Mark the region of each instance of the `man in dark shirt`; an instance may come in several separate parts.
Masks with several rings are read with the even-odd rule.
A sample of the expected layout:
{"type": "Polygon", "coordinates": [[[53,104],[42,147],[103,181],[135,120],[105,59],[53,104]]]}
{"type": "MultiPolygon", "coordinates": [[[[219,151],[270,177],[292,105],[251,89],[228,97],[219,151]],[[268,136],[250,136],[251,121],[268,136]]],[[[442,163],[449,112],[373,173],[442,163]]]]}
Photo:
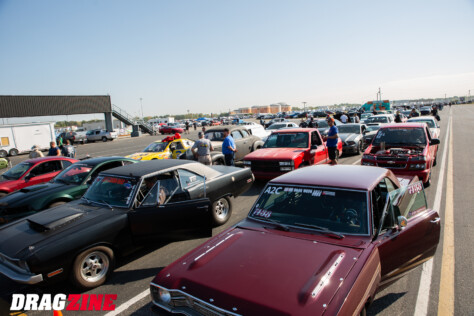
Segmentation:
{"type": "Polygon", "coordinates": [[[48,152],[48,156],[60,156],[61,153],[58,147],[57,147],[55,142],[50,142],[50,147],[48,152]]]}

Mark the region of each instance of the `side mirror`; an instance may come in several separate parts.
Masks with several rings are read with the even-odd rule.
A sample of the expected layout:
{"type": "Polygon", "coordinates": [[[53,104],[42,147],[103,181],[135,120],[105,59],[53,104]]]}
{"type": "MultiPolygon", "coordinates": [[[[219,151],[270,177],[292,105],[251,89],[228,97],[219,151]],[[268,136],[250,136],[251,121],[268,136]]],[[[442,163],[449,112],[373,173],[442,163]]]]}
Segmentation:
{"type": "Polygon", "coordinates": [[[34,173],[31,173],[27,175],[27,177],[26,175],[24,179],[27,180],[27,181],[36,176],[34,173]]]}
{"type": "Polygon", "coordinates": [[[398,216],[397,220],[398,222],[398,227],[400,230],[406,227],[408,222],[407,219],[403,216],[398,216]]]}
{"type": "Polygon", "coordinates": [[[430,141],[430,145],[436,145],[440,144],[440,140],[438,139],[433,139],[430,141]]]}
{"type": "Polygon", "coordinates": [[[318,145],[311,145],[311,150],[316,150],[318,147],[318,145]]]}

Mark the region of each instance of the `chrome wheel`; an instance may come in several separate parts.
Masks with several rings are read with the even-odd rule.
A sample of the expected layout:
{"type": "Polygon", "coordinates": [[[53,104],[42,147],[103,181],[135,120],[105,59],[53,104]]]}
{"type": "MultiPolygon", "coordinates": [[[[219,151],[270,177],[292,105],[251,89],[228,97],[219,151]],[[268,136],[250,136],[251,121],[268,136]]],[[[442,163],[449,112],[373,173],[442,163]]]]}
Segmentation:
{"type": "Polygon", "coordinates": [[[232,211],[231,205],[230,201],[228,197],[224,197],[215,201],[212,206],[212,213],[213,221],[215,225],[221,225],[227,222],[231,215],[232,211]]]}
{"type": "Polygon", "coordinates": [[[109,269],[109,260],[108,256],[104,253],[99,251],[95,251],[85,256],[81,264],[81,276],[85,281],[93,283],[98,281],[105,277],[109,269]]]}

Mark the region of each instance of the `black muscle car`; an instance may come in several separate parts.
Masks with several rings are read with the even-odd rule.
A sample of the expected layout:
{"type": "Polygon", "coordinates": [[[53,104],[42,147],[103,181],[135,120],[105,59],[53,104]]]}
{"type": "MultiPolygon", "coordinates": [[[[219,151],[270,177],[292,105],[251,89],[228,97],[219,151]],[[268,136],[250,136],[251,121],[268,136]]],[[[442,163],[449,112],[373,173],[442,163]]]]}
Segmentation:
{"type": "Polygon", "coordinates": [[[153,160],[111,169],[100,173],[81,199],[27,217],[5,225],[0,230],[0,273],[19,283],[34,284],[69,275],[72,282],[77,286],[84,289],[96,287],[104,283],[108,275],[112,270],[115,257],[147,242],[170,240],[181,240],[191,238],[210,236],[212,225],[224,224],[229,218],[232,210],[230,197],[235,197],[248,190],[255,179],[249,169],[221,166],[209,167],[196,162],[179,160],[153,160]]]}
{"type": "Polygon", "coordinates": [[[75,163],[64,170],[49,182],[31,186],[21,189],[0,199],[0,226],[11,221],[30,215],[48,208],[55,207],[80,198],[100,172],[113,168],[138,162],[135,160],[122,157],[99,157],[85,160],[75,163]]]}

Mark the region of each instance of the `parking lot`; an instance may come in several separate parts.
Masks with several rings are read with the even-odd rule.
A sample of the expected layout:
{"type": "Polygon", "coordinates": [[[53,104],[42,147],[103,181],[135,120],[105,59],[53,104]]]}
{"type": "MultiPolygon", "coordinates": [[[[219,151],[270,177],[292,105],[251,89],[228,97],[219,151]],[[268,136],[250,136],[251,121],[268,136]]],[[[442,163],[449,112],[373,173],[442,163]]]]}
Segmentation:
{"type": "MultiPolygon", "coordinates": [[[[440,113],[441,119],[441,131],[438,163],[432,176],[432,184],[426,191],[429,206],[438,210],[441,216],[442,226],[442,235],[435,258],[379,293],[369,311],[371,315],[404,315],[437,314],[444,305],[454,301],[455,315],[473,315],[474,311],[471,275],[474,271],[474,253],[468,241],[474,239],[472,205],[474,201],[472,179],[474,173],[472,169],[474,152],[470,144],[473,132],[466,131],[466,126],[471,126],[474,119],[474,106],[466,105],[443,109],[440,113]],[[445,219],[445,210],[454,210],[453,226],[448,228],[449,236],[444,235],[445,225],[451,225],[445,219]],[[453,240],[455,244],[454,252],[444,251],[443,240],[453,240]],[[439,297],[440,289],[448,289],[447,296],[439,297]],[[446,268],[451,274],[441,276],[441,271],[446,268]]],[[[109,294],[117,294],[116,310],[106,315],[152,315],[148,287],[151,280],[160,270],[190,250],[202,243],[206,239],[196,239],[187,241],[157,244],[152,247],[143,248],[119,261],[115,271],[105,284],[86,293],[109,294]]],[[[124,138],[105,143],[101,142],[77,145],[77,157],[122,156],[140,151],[153,141],[164,138],[160,135],[135,138],[124,138]]],[[[77,290],[63,283],[47,287],[17,285],[0,275],[0,309],[8,314],[9,301],[11,293],[77,293],[77,290]]],[[[265,184],[257,181],[250,190],[233,201],[233,214],[229,222],[213,230],[214,235],[244,219],[265,184]]],[[[361,155],[343,156],[339,163],[346,164],[360,164],[361,155]]],[[[196,140],[198,130],[191,129],[189,135],[183,133],[182,137],[196,140]]],[[[13,165],[27,159],[25,155],[10,158],[13,165]]],[[[50,315],[52,312],[32,312],[27,315],[50,315]]],[[[89,315],[102,315],[104,312],[88,312],[89,315]]],[[[74,315],[74,312],[65,312],[64,315],[74,315]]]]}

